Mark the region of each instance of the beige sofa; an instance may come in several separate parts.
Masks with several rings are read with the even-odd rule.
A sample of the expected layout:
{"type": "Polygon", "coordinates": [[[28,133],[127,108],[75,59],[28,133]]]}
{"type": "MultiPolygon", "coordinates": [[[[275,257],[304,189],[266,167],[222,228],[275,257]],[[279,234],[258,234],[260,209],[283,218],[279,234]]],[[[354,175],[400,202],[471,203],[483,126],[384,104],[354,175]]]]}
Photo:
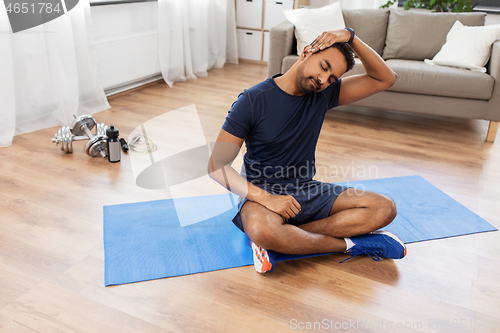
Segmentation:
{"type": "MultiPolygon", "coordinates": [[[[491,122],[486,137],[486,141],[494,141],[500,118],[500,84],[495,84],[500,78],[500,40],[492,45],[490,62],[486,65],[487,73],[476,72],[464,69],[426,64],[423,59],[432,59],[439,51],[446,40],[447,34],[457,19],[467,26],[479,26],[484,25],[486,13],[434,13],[419,11],[369,9],[365,10],[344,10],[343,15],[346,26],[353,28],[358,36],[380,54],[398,75],[396,83],[388,90],[350,105],[398,111],[476,119],[483,119],[491,122]]],[[[270,29],[270,51],[268,65],[268,76],[287,71],[298,58],[293,24],[286,21],[270,29]]],[[[357,58],[356,64],[352,71],[348,72],[346,76],[365,72],[361,64],[357,58]]]]}

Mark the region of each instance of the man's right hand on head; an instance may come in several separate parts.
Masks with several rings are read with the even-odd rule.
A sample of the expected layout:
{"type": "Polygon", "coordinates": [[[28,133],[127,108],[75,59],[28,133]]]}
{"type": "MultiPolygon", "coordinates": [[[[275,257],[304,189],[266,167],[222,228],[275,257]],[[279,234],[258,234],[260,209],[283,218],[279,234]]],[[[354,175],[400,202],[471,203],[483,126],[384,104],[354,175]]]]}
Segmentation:
{"type": "Polygon", "coordinates": [[[297,201],[293,196],[287,195],[272,195],[267,198],[263,204],[266,208],[278,214],[286,219],[292,218],[296,216],[300,212],[301,208],[300,204],[297,201]]]}
{"type": "Polygon", "coordinates": [[[348,42],[350,38],[351,34],[349,30],[343,29],[332,31],[325,31],[314,40],[310,45],[311,49],[310,49],[312,53],[315,53],[329,47],[330,46],[337,42],[348,42]]]}

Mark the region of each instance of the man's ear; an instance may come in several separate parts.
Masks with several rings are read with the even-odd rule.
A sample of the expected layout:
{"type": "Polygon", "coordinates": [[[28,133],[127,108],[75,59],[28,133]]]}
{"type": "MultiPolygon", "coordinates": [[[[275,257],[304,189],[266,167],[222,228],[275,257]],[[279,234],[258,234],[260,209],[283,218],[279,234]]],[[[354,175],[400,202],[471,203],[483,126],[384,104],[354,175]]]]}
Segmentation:
{"type": "Polygon", "coordinates": [[[300,57],[302,60],[306,58],[308,56],[306,55],[312,54],[312,49],[311,45],[306,45],[303,50],[303,51],[300,56],[300,57]]]}

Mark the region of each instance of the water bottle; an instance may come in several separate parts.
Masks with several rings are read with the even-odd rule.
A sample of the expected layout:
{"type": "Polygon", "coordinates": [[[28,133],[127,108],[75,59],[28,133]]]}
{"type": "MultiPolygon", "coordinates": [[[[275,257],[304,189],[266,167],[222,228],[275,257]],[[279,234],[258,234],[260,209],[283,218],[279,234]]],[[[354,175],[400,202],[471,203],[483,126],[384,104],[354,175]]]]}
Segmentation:
{"type": "Polygon", "coordinates": [[[119,134],[119,131],[112,125],[106,130],[107,140],[108,156],[108,160],[109,162],[114,163],[119,162],[121,158],[121,146],[118,138],[119,134]]]}

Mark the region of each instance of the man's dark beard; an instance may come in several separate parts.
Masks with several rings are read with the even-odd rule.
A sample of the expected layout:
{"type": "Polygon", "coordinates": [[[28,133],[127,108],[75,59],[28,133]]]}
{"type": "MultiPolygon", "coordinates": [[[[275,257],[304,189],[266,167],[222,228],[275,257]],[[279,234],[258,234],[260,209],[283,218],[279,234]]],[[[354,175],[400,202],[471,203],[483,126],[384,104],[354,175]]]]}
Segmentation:
{"type": "Polygon", "coordinates": [[[311,76],[307,77],[301,76],[299,72],[300,77],[298,79],[298,84],[301,91],[307,94],[312,93],[318,92],[320,89],[321,88],[316,89],[313,87],[311,87],[311,80],[314,80],[318,85],[319,88],[319,83],[311,76]]]}
{"type": "MultiPolygon", "coordinates": [[[[318,92],[320,90],[310,86],[311,84],[311,79],[315,81],[318,85],[319,88],[319,82],[312,77],[312,76],[306,77],[305,78],[304,73],[302,68],[298,68],[297,73],[297,81],[299,88],[302,92],[306,94],[318,92]]],[[[308,60],[307,58],[306,63],[308,60]]]]}

